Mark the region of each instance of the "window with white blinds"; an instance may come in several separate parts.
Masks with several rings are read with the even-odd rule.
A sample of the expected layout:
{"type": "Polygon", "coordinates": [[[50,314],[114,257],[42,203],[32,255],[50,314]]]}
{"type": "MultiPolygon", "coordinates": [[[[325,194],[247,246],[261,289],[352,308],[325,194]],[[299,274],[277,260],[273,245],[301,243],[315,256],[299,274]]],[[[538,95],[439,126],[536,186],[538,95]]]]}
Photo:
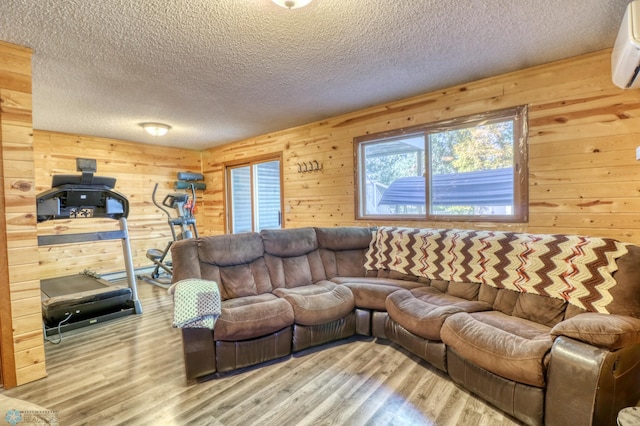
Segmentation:
{"type": "Polygon", "coordinates": [[[268,160],[227,167],[227,175],[228,189],[227,197],[229,208],[228,227],[229,233],[258,232],[263,229],[276,229],[281,228],[281,213],[282,209],[280,160],[268,160]]]}
{"type": "Polygon", "coordinates": [[[249,166],[230,169],[230,190],[231,198],[230,206],[231,222],[232,226],[231,233],[251,232],[253,228],[252,221],[251,167],[249,166]]]}

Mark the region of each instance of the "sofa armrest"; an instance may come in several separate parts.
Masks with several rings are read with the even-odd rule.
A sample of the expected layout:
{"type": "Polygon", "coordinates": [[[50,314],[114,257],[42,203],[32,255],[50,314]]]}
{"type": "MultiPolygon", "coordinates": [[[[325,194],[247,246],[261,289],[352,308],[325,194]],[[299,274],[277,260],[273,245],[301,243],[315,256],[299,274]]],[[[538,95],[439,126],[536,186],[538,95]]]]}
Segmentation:
{"type": "Polygon", "coordinates": [[[172,282],[177,282],[181,280],[192,278],[202,278],[200,267],[200,262],[198,248],[198,239],[196,238],[177,241],[171,245],[172,271],[172,282]]]}
{"type": "Polygon", "coordinates": [[[216,351],[212,331],[207,329],[188,328],[183,330],[181,328],[185,370],[187,379],[190,380],[210,375],[216,372],[216,351]]]}
{"type": "Polygon", "coordinates": [[[553,343],[547,373],[547,386],[545,398],[545,426],[586,425],[615,425],[617,413],[623,408],[636,405],[640,397],[640,344],[631,344],[615,352],[560,335],[553,343]]]}
{"type": "Polygon", "coordinates": [[[562,321],[552,328],[551,333],[554,339],[560,336],[566,336],[589,344],[595,346],[613,351],[629,346],[640,343],[640,319],[628,316],[616,315],[610,315],[598,313],[583,313],[566,320],[562,321]]]}

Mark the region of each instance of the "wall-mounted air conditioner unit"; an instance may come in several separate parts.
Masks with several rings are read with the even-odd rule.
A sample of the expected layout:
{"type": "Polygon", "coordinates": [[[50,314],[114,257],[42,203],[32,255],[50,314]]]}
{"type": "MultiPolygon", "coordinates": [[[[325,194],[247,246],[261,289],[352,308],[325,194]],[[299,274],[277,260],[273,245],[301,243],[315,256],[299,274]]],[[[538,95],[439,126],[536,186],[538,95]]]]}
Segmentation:
{"type": "Polygon", "coordinates": [[[612,55],[612,79],[614,84],[624,89],[640,87],[640,0],[634,0],[627,6],[613,50],[612,55]]]}

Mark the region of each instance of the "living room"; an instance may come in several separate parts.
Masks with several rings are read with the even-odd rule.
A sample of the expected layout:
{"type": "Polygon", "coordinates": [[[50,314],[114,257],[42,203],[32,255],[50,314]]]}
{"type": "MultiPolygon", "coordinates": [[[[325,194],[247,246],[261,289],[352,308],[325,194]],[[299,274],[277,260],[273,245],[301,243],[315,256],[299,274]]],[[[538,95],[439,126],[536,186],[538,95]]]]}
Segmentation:
{"type": "MultiPolygon", "coordinates": [[[[281,164],[283,228],[398,225],[414,227],[442,227],[442,223],[414,219],[403,221],[357,219],[354,138],[521,105],[528,105],[528,222],[446,222],[447,228],[484,229],[533,233],[594,235],[639,244],[637,165],[638,104],[636,91],[620,89],[611,82],[611,49],[627,1],[617,3],[616,26],[598,48],[582,47],[580,53],[530,67],[525,60],[518,69],[383,102],[229,142],[198,148],[184,148],[179,141],[169,147],[159,138],[151,143],[42,128],[32,123],[38,115],[37,103],[32,101],[31,82],[37,75],[30,61],[40,53],[11,43],[1,43],[2,150],[4,186],[2,225],[5,231],[1,240],[6,261],[1,312],[3,381],[6,388],[42,379],[47,373],[47,345],[42,338],[39,279],[80,273],[88,267],[102,274],[122,270],[121,249],[116,243],[37,248],[37,235],[78,232],[96,225],[66,221],[35,222],[35,195],[51,187],[52,175],[75,173],[76,157],[97,159],[97,174],[117,178],[117,190],[128,197],[132,208],[128,219],[135,267],[140,268],[150,265],[145,253],[152,248],[164,246],[171,236],[165,219],[151,203],[150,196],[156,182],[163,193],[171,191],[177,171],[203,173],[207,189],[198,194],[196,217],[201,235],[218,235],[228,233],[228,206],[225,184],[227,168],[275,157],[281,164]],[[301,173],[300,164],[318,164],[318,171],[301,173]]],[[[101,229],[115,226],[108,221],[99,221],[101,229]]],[[[179,126],[173,123],[169,134],[179,131],[179,126]]]]}

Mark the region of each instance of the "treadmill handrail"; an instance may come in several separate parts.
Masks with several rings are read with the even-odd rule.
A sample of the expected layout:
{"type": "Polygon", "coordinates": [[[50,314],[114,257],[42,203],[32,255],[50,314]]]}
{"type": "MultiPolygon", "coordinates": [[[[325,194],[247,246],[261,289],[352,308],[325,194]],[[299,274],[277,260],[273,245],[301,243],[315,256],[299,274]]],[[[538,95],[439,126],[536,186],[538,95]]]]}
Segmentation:
{"type": "Polygon", "coordinates": [[[83,233],[52,235],[46,235],[38,236],[38,245],[41,246],[53,245],[84,242],[101,241],[123,239],[126,237],[126,233],[122,230],[116,230],[114,231],[107,231],[83,233]]]}

